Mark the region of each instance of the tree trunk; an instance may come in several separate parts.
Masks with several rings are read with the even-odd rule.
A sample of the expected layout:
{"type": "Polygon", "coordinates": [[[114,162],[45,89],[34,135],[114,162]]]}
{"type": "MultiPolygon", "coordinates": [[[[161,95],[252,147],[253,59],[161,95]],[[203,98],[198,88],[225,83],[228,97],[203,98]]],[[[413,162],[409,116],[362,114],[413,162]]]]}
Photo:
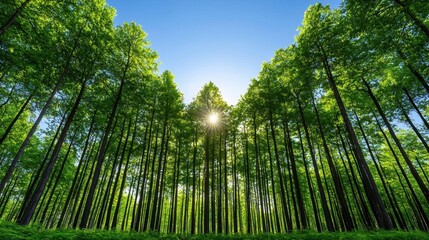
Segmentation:
{"type": "Polygon", "coordinates": [[[355,112],[356,119],[361,132],[367,146],[372,160],[376,168],[382,182],[383,186],[384,189],[386,193],[390,204],[394,212],[395,217],[396,217],[400,228],[403,229],[407,229],[407,227],[403,219],[402,213],[401,213],[398,205],[394,203],[392,196],[388,188],[388,186],[385,180],[385,176],[382,172],[380,168],[379,163],[377,163],[376,159],[370,145],[367,137],[364,130],[359,118],[357,114],[355,112]]]}
{"type": "Polygon", "coordinates": [[[217,233],[222,233],[223,228],[222,227],[222,179],[222,135],[220,132],[219,137],[219,142],[218,167],[218,176],[217,203],[218,204],[217,209],[217,233]]]}
{"type": "MultiPolygon", "coordinates": [[[[123,140],[125,124],[127,123],[125,117],[121,127],[119,138],[119,143],[117,144],[113,159],[112,167],[110,171],[109,177],[107,183],[104,178],[107,178],[107,174],[109,167],[109,162],[104,168],[104,172],[102,178],[103,179],[101,187],[96,191],[98,192],[97,196],[95,200],[96,204],[92,210],[94,219],[96,216],[96,212],[98,212],[98,216],[96,222],[96,228],[98,229],[102,228],[103,223],[106,213],[106,209],[109,216],[111,210],[108,206],[109,196],[111,189],[114,184],[113,181],[115,173],[115,169],[117,168],[117,163],[119,158],[119,154],[121,149],[123,140]],[[106,182],[107,188],[103,189],[106,182]]],[[[112,154],[111,153],[107,159],[110,159],[112,154]]],[[[113,138],[113,134],[112,134],[110,138],[113,138]]]]}
{"type": "Polygon", "coordinates": [[[6,32],[15,22],[17,17],[20,16],[22,11],[31,0],[25,0],[6,21],[5,24],[4,22],[0,28],[0,36],[6,32]]]}
{"type": "Polygon", "coordinates": [[[400,107],[401,111],[406,120],[406,121],[411,127],[416,134],[417,136],[424,146],[427,152],[429,153],[429,147],[426,141],[420,132],[409,117],[407,113],[405,111],[401,105],[400,107]]]}
{"type": "Polygon", "coordinates": [[[322,203],[322,207],[325,217],[326,224],[328,229],[328,231],[335,231],[334,226],[332,222],[331,214],[330,214],[328,205],[320,176],[319,169],[317,164],[313,146],[311,140],[306,121],[304,115],[303,109],[299,95],[297,93],[297,97],[296,97],[301,118],[304,129],[305,134],[313,165],[314,171],[316,176],[316,180],[320,196],[322,203]]]}
{"type": "Polygon", "coordinates": [[[228,209],[229,205],[228,198],[228,191],[227,172],[227,135],[225,132],[224,145],[224,188],[225,202],[224,206],[225,210],[225,234],[229,234],[229,213],[228,209]]]}
{"type": "Polygon", "coordinates": [[[273,114],[272,109],[269,109],[269,122],[271,133],[271,137],[272,137],[275,156],[276,160],[277,172],[279,180],[280,189],[283,212],[286,216],[286,231],[289,232],[292,230],[292,221],[289,216],[289,212],[287,208],[285,207],[287,206],[286,201],[285,190],[282,173],[280,164],[280,160],[276,138],[275,129],[274,130],[273,114]]]}
{"type": "Polygon", "coordinates": [[[85,90],[86,86],[86,80],[82,84],[80,91],[72,109],[67,119],[59,137],[55,147],[44,171],[43,172],[40,180],[23,212],[22,216],[18,219],[17,223],[23,225],[27,225],[30,221],[34,213],[34,211],[40,199],[42,193],[45,187],[51,173],[54,165],[56,162],[62,146],[65,140],[67,134],[75,115],[77,111],[85,90]]]}
{"type": "Polygon", "coordinates": [[[155,230],[155,226],[156,214],[158,207],[158,199],[160,196],[161,173],[162,167],[164,150],[166,143],[167,118],[164,119],[163,127],[163,131],[161,139],[161,147],[158,160],[157,175],[156,173],[157,178],[156,178],[154,195],[152,209],[152,213],[151,217],[149,230],[155,230]]]}
{"type": "Polygon", "coordinates": [[[411,11],[408,7],[405,2],[402,2],[402,0],[394,0],[395,3],[401,7],[401,9],[414,23],[425,35],[428,40],[429,38],[429,29],[425,24],[424,22],[419,19],[418,18],[415,14],[411,12],[411,11]]]}
{"type": "Polygon", "coordinates": [[[300,127],[299,126],[297,127],[300,144],[303,162],[304,162],[304,166],[306,174],[306,177],[310,195],[310,198],[312,203],[313,211],[316,223],[316,227],[318,232],[321,232],[321,226],[318,212],[318,208],[316,200],[312,183],[310,176],[309,171],[307,164],[305,151],[304,146],[302,139],[300,127]]]}
{"type": "Polygon", "coordinates": [[[26,148],[30,142],[31,137],[33,136],[36,131],[38,126],[52,103],[57,92],[60,88],[68,72],[70,65],[74,52],[77,48],[81,32],[83,28],[81,28],[76,39],[75,39],[73,47],[66,59],[67,59],[65,64],[63,70],[59,76],[48,99],[45,103],[38,116],[35,122],[32,126],[30,130],[25,139],[21,145],[17,153],[13,159],[10,165],[0,183],[0,195],[5,185],[12,175],[17,163],[23,154],[26,148]]]}
{"type": "Polygon", "coordinates": [[[195,234],[196,226],[196,209],[195,211],[196,201],[195,197],[196,193],[196,156],[197,152],[198,136],[198,131],[196,127],[195,129],[195,133],[193,150],[193,154],[192,161],[193,165],[192,170],[193,168],[192,193],[191,213],[191,234],[195,234]]]}
{"type": "Polygon", "coordinates": [[[152,196],[152,189],[154,184],[153,183],[155,167],[156,158],[158,143],[158,129],[156,130],[155,143],[153,157],[151,166],[150,183],[148,193],[146,208],[143,226],[143,231],[146,231],[149,220],[150,204],[152,196]]]}
{"type": "Polygon", "coordinates": [[[2,144],[10,132],[16,122],[24,111],[31,99],[32,99],[33,95],[34,94],[30,94],[30,95],[26,100],[14,118],[8,126],[7,128],[3,134],[0,138],[0,145],[2,144]]]}
{"type": "MultiPolygon", "coordinates": [[[[398,158],[390,142],[382,128],[377,118],[376,119],[377,125],[382,134],[386,141],[390,150],[391,151],[396,162],[404,178],[411,193],[414,203],[416,206],[418,211],[416,215],[418,219],[419,218],[422,218],[426,227],[424,228],[419,229],[425,231],[426,231],[429,226],[429,219],[428,219],[415,191],[404,169],[400,163],[398,158]]],[[[398,179],[399,177],[399,173],[397,173],[398,175],[398,179]]]]}
{"type": "MultiPolygon", "coordinates": [[[[358,177],[357,179],[352,163],[352,160],[350,159],[348,149],[347,151],[347,146],[344,140],[339,127],[337,126],[338,135],[340,139],[341,143],[342,146],[345,152],[345,157],[346,155],[348,165],[350,170],[351,176],[356,187],[356,191],[357,191],[360,202],[360,208],[362,212],[363,216],[364,222],[366,225],[366,227],[371,229],[374,228],[374,225],[368,208],[364,198],[361,192],[360,186],[357,181],[358,177]]],[[[369,150],[371,155],[373,153],[369,150]]],[[[359,121],[358,119],[358,123],[359,125],[359,121]]]]}
{"type": "Polygon", "coordinates": [[[312,98],[313,107],[315,112],[319,130],[322,141],[326,159],[327,159],[329,167],[334,183],[336,194],[339,201],[340,207],[340,212],[342,213],[342,217],[344,221],[346,230],[351,231],[354,227],[351,217],[348,205],[346,201],[345,195],[343,187],[341,183],[341,179],[335,167],[329,148],[327,144],[325,136],[322,127],[318,110],[314,101],[313,96],[312,98]]]}
{"type": "MultiPolygon", "coordinates": [[[[418,107],[415,103],[413,99],[406,88],[403,88],[404,91],[407,97],[412,105],[414,109],[418,114],[424,124],[429,131],[429,124],[427,120],[426,120],[418,107]]],[[[429,94],[429,91],[428,92],[429,94]]]]}
{"type": "Polygon", "coordinates": [[[252,223],[250,199],[250,188],[249,159],[249,149],[248,151],[249,146],[248,137],[246,133],[246,129],[244,129],[245,135],[245,164],[246,162],[245,168],[246,188],[245,194],[246,196],[246,202],[245,200],[246,206],[246,232],[249,234],[253,233],[252,232],[252,223]]]}
{"type": "Polygon", "coordinates": [[[305,206],[303,199],[301,188],[299,181],[296,163],[295,155],[293,150],[292,141],[290,134],[290,132],[287,119],[283,122],[284,126],[284,131],[285,145],[285,149],[289,148],[290,156],[290,160],[292,171],[294,185],[297,198],[299,213],[300,219],[302,226],[301,230],[302,229],[307,229],[307,220],[305,206]]]}
{"type": "MultiPolygon", "coordinates": [[[[272,157],[271,155],[271,151],[269,141],[269,135],[268,126],[265,128],[266,130],[267,150],[270,167],[270,171],[271,183],[273,198],[274,209],[275,221],[275,226],[276,226],[275,230],[276,234],[281,232],[280,225],[280,221],[277,206],[277,200],[275,188],[274,174],[272,157]]],[[[283,212],[286,216],[287,220],[291,225],[291,222],[289,218],[287,209],[286,204],[286,198],[282,199],[283,212]]],[[[287,223],[286,232],[291,231],[291,228],[289,228],[289,223],[287,223]]],[[[267,194],[268,196],[268,190],[267,192],[266,196],[267,194]]],[[[278,175],[281,176],[281,173],[278,175]]]]}
{"type": "MultiPolygon", "coordinates": [[[[146,126],[143,145],[139,172],[139,176],[137,188],[136,194],[139,190],[139,201],[137,205],[137,211],[134,213],[135,206],[134,205],[133,210],[133,217],[132,221],[131,226],[135,231],[139,231],[141,229],[140,225],[142,212],[143,208],[144,193],[146,182],[146,177],[149,164],[148,158],[152,139],[152,132],[154,116],[154,107],[152,110],[150,122],[149,127],[149,134],[148,131],[148,127],[146,126]],[[142,169],[143,161],[145,162],[143,172],[142,174],[142,169]],[[140,181],[143,176],[142,182],[140,181]],[[147,149],[145,148],[147,144],[147,149]]],[[[135,205],[137,200],[137,194],[135,200],[135,205]]]]}
{"type": "Polygon", "coordinates": [[[210,208],[210,188],[209,175],[210,177],[209,164],[209,145],[210,135],[209,131],[211,130],[205,130],[207,131],[205,137],[205,152],[204,173],[204,218],[203,233],[208,235],[209,231],[209,224],[210,218],[209,220],[210,214],[209,215],[210,208]]]}
{"type": "Polygon", "coordinates": [[[95,110],[92,118],[88,132],[88,133],[80,159],[74,178],[65,202],[59,219],[57,224],[57,228],[61,228],[67,210],[73,194],[76,190],[76,188],[75,187],[80,173],[80,169],[84,160],[88,145],[89,145],[89,141],[92,133],[95,121],[95,118],[97,111],[95,110]]]}
{"type": "Polygon", "coordinates": [[[429,190],[422,180],[420,176],[415,168],[401,144],[388,120],[377,99],[373,93],[369,85],[364,78],[362,78],[363,82],[365,85],[368,91],[368,93],[377,109],[384,122],[390,133],[399,150],[401,154],[408,166],[412,174],[416,180],[420,188],[423,193],[428,204],[429,202],[429,190]]]}
{"type": "Polygon", "coordinates": [[[257,136],[256,115],[256,112],[254,112],[253,115],[253,141],[255,152],[256,174],[257,180],[256,178],[258,190],[256,194],[259,196],[260,206],[261,207],[256,210],[261,210],[260,212],[262,223],[262,227],[264,232],[268,232],[268,231],[265,225],[265,217],[264,210],[263,212],[264,207],[262,188],[261,182],[262,180],[259,159],[259,153],[258,149],[259,149],[258,145],[257,136]]]}
{"type": "Polygon", "coordinates": [[[116,115],[116,112],[120,102],[125,81],[125,77],[129,67],[130,62],[130,58],[128,55],[127,63],[124,70],[119,89],[111,112],[109,118],[106,128],[104,132],[104,136],[101,143],[99,154],[97,158],[97,164],[93,176],[90,188],[83,212],[82,218],[79,227],[83,229],[87,227],[90,213],[92,206],[95,191],[97,186],[102,165],[103,164],[107,148],[107,141],[109,137],[114,119],[116,115]]]}
{"type": "Polygon", "coordinates": [[[393,226],[388,214],[382,201],[379,193],[378,188],[375,183],[374,179],[365,160],[360,144],[358,140],[355,132],[350,120],[348,114],[341,97],[332,73],[328,58],[322,46],[318,45],[319,49],[323,55],[322,60],[331,90],[332,90],[337,104],[341,113],[350,141],[352,144],[352,149],[355,155],[358,162],[358,167],[362,174],[362,181],[364,186],[365,192],[367,196],[370,201],[370,205],[375,215],[380,228],[387,229],[392,229],[393,226]]]}
{"type": "Polygon", "coordinates": [[[409,61],[406,57],[404,53],[399,49],[397,51],[399,55],[404,62],[405,65],[416,78],[424,88],[429,95],[429,86],[427,82],[426,82],[424,78],[420,73],[409,61]]]}
{"type": "MultiPolygon", "coordinates": [[[[54,193],[61,177],[65,166],[72,147],[74,144],[74,140],[76,135],[76,131],[74,135],[75,136],[73,136],[65,156],[61,164],[60,168],[58,172],[52,188],[48,199],[45,205],[45,208],[39,221],[43,224],[44,224],[47,212],[49,205],[51,202],[54,195],[54,193]]],[[[43,205],[43,200],[40,204],[39,211],[43,205]]],[[[54,203],[53,207],[53,209],[55,205],[54,203]]],[[[37,215],[35,217],[37,220],[37,215]]],[[[46,190],[46,191],[47,192],[49,189],[46,190]]]]}

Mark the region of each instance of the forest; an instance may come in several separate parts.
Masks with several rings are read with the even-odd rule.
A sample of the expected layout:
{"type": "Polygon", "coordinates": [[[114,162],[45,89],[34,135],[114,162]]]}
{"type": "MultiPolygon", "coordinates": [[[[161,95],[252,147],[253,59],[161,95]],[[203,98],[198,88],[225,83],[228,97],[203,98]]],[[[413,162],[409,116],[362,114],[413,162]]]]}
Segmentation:
{"type": "Polygon", "coordinates": [[[158,72],[157,52],[153,51],[142,27],[132,22],[114,26],[115,10],[103,0],[79,1],[5,0],[0,2],[0,146],[0,224],[35,225],[45,229],[97,229],[180,234],[286,234],[299,231],[336,232],[387,230],[429,232],[429,2],[418,0],[345,0],[337,10],[318,3],[307,8],[294,43],[276,51],[269,62],[264,62],[258,76],[250,80],[247,91],[235,106],[228,105],[223,99],[218,87],[211,82],[206,83],[191,103],[186,105],[170,71],[158,72]]]}

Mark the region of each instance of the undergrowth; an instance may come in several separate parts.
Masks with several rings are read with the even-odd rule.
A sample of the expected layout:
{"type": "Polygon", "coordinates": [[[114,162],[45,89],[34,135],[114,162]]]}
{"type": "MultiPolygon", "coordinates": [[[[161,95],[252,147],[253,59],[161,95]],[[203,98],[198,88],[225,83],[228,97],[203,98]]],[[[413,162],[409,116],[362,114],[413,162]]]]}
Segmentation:
{"type": "Polygon", "coordinates": [[[121,240],[141,239],[150,240],[154,239],[175,240],[180,240],[185,239],[196,240],[211,239],[218,240],[222,239],[239,240],[279,240],[281,239],[306,240],[318,239],[323,240],[337,239],[348,240],[363,240],[367,239],[374,240],[395,239],[393,240],[408,239],[429,239],[429,233],[418,231],[370,231],[334,232],[325,232],[319,233],[312,231],[301,231],[285,234],[259,234],[255,235],[241,234],[232,234],[228,235],[216,234],[200,235],[178,234],[142,233],[127,231],[115,231],[87,229],[88,230],[60,229],[53,230],[44,228],[38,225],[22,226],[13,223],[5,222],[0,222],[0,240],[33,240],[46,239],[73,240],[114,239],[121,240]]]}

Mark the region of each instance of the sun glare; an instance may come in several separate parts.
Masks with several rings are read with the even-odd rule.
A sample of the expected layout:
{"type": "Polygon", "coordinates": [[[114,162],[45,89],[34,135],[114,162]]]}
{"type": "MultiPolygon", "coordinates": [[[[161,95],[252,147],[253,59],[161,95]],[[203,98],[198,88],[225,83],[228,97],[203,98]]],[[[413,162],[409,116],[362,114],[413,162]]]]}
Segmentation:
{"type": "Polygon", "coordinates": [[[217,113],[213,112],[212,114],[211,112],[208,118],[208,122],[213,125],[217,124],[219,119],[219,117],[217,113]]]}

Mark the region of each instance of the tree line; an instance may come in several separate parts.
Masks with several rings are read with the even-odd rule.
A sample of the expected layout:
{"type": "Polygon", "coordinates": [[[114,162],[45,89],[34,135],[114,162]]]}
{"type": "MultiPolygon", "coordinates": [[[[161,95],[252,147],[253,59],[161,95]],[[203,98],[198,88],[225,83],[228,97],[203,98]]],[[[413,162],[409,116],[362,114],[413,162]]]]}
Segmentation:
{"type": "Polygon", "coordinates": [[[223,100],[219,90],[212,82],[206,84],[190,104],[185,104],[171,72],[158,73],[157,57],[140,26],[134,23],[113,24],[115,10],[102,0],[78,1],[7,0],[0,3],[0,51],[0,219],[25,225],[37,222],[47,228],[90,228],[177,233],[285,233],[297,230],[342,231],[380,229],[429,230],[429,145],[428,101],[429,3],[415,0],[344,1],[337,10],[317,3],[308,8],[293,44],[277,51],[271,61],[263,63],[258,77],[251,80],[249,87],[236,106],[230,106],[223,100]],[[216,123],[208,123],[208,115],[215,113],[220,120],[216,123]]]}

